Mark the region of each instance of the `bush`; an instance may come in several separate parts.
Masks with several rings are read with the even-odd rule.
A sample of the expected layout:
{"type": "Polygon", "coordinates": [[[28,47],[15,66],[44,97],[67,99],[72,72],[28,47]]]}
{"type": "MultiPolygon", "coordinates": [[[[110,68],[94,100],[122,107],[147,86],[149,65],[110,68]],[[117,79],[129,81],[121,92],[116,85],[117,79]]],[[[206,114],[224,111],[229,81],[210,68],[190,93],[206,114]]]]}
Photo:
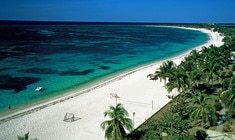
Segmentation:
{"type": "Polygon", "coordinates": [[[215,104],[214,104],[216,111],[219,111],[223,108],[221,102],[219,100],[215,100],[215,104]]]}
{"type": "Polygon", "coordinates": [[[29,132],[27,133],[22,136],[18,136],[17,139],[20,140],[29,140],[29,132]]]}
{"type": "Polygon", "coordinates": [[[231,131],[231,127],[230,124],[226,123],[223,127],[223,132],[230,132],[231,131]]]}
{"type": "Polygon", "coordinates": [[[223,119],[226,121],[230,121],[231,117],[230,113],[226,111],[226,114],[225,114],[223,119]]]}
{"type": "Polygon", "coordinates": [[[29,139],[29,132],[28,132],[22,136],[17,136],[17,140],[37,140],[37,138],[31,139],[29,139]]]}
{"type": "Polygon", "coordinates": [[[205,140],[208,135],[207,135],[206,131],[200,129],[196,131],[196,139],[199,140],[205,140]]]}

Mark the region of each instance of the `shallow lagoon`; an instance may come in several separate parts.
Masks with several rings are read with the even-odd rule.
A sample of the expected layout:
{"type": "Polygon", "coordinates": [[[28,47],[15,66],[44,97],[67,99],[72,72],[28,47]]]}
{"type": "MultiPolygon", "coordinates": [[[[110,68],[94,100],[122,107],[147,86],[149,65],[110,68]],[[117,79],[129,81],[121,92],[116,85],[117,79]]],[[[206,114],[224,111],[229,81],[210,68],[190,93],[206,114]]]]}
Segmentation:
{"type": "Polygon", "coordinates": [[[41,100],[54,97],[62,94],[66,91],[86,86],[95,81],[97,82],[103,78],[117,74],[126,70],[147,64],[177,55],[204,43],[209,39],[208,35],[198,31],[182,29],[141,25],[83,25],[36,25],[31,24],[27,25],[7,25],[1,26],[0,39],[0,51],[1,55],[0,60],[0,111],[7,110],[8,104],[11,104],[13,108],[27,104],[31,104],[41,100]],[[41,92],[35,92],[36,86],[41,86],[46,89],[41,92]]]}

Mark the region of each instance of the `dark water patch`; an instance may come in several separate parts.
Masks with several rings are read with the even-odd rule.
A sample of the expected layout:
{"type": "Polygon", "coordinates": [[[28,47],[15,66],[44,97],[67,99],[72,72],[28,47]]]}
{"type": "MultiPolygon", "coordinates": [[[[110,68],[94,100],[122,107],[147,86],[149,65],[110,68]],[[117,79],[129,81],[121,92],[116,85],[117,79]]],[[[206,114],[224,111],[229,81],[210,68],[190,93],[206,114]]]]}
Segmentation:
{"type": "Polygon", "coordinates": [[[85,46],[80,46],[63,43],[59,44],[50,44],[46,45],[34,44],[34,46],[27,46],[27,45],[19,47],[13,48],[12,51],[15,51],[19,53],[32,53],[45,55],[52,54],[77,54],[75,53],[82,54],[105,54],[109,53],[114,54],[120,54],[122,53],[112,50],[114,49],[109,49],[95,45],[89,45],[89,47],[85,46]]]}
{"type": "Polygon", "coordinates": [[[93,65],[97,65],[96,64],[95,62],[89,62],[89,64],[93,65]]]}
{"type": "Polygon", "coordinates": [[[16,54],[11,52],[1,52],[0,50],[0,60],[5,60],[3,59],[14,57],[14,58],[18,56],[20,56],[16,54]]]}
{"type": "Polygon", "coordinates": [[[85,46],[81,46],[80,44],[80,46],[72,45],[65,45],[58,47],[57,52],[58,53],[74,53],[89,54],[100,54],[115,53],[117,53],[112,50],[113,49],[108,49],[104,47],[99,47],[101,46],[91,44],[91,45],[88,46],[90,47],[85,46]]]}
{"type": "Polygon", "coordinates": [[[33,47],[31,46],[25,46],[14,48],[13,51],[16,51],[20,53],[21,52],[22,54],[29,53],[44,54],[51,54],[55,51],[54,50],[52,47],[42,46],[34,45],[33,47]]]}
{"type": "Polygon", "coordinates": [[[129,58],[136,58],[138,56],[132,55],[130,56],[127,57],[129,58]]]}
{"type": "Polygon", "coordinates": [[[47,62],[53,59],[45,58],[43,59],[35,59],[35,61],[40,62],[47,62]]]}
{"type": "Polygon", "coordinates": [[[129,51],[125,53],[128,53],[126,54],[132,55],[136,55],[138,53],[134,51],[129,51]]]}
{"type": "Polygon", "coordinates": [[[23,28],[19,26],[15,26],[14,28],[13,26],[9,28],[0,28],[1,31],[0,36],[0,41],[4,41],[8,42],[9,41],[16,42],[20,42],[25,41],[23,42],[28,42],[32,40],[34,41],[37,40],[35,41],[46,40],[48,37],[47,36],[38,34],[38,33],[33,30],[25,28],[25,27],[23,28]]]}
{"type": "Polygon", "coordinates": [[[59,71],[48,68],[29,68],[31,69],[20,70],[18,71],[26,73],[41,74],[58,74],[58,72],[59,71]]]}
{"type": "Polygon", "coordinates": [[[94,62],[90,62],[89,64],[93,66],[100,66],[98,64],[94,62]]]}
{"type": "Polygon", "coordinates": [[[58,61],[59,62],[68,62],[72,59],[79,57],[80,56],[74,55],[74,57],[60,57],[58,61]]]}
{"type": "Polygon", "coordinates": [[[68,60],[64,59],[62,59],[57,62],[68,62],[68,60]]]}
{"type": "Polygon", "coordinates": [[[100,66],[100,69],[106,70],[111,68],[108,66],[100,66]]]}
{"type": "Polygon", "coordinates": [[[23,56],[23,54],[20,54],[16,52],[0,51],[0,60],[1,60],[5,59],[9,57],[10,59],[10,57],[14,57],[23,56]]]}
{"type": "Polygon", "coordinates": [[[121,63],[117,60],[105,60],[101,62],[104,62],[102,63],[113,64],[119,64],[121,63]]]}
{"type": "Polygon", "coordinates": [[[18,67],[3,67],[5,68],[0,68],[0,72],[1,71],[9,70],[14,69],[18,67]]]}
{"type": "Polygon", "coordinates": [[[4,52],[0,51],[0,60],[2,60],[8,57],[8,55],[4,52]]]}
{"type": "Polygon", "coordinates": [[[76,76],[87,75],[94,72],[96,70],[92,69],[88,69],[83,71],[79,71],[75,69],[70,69],[66,71],[60,73],[59,75],[64,76],[65,75],[76,76]]]}
{"type": "Polygon", "coordinates": [[[16,94],[17,93],[23,90],[25,90],[28,85],[35,83],[41,80],[40,78],[34,77],[13,77],[9,75],[0,75],[0,89],[10,90],[14,90],[16,94]]]}
{"type": "Polygon", "coordinates": [[[163,46],[160,47],[159,46],[157,51],[159,52],[164,51],[162,52],[167,51],[168,51],[167,47],[163,46]]]}
{"type": "Polygon", "coordinates": [[[100,66],[98,64],[94,64],[91,66],[100,66]]]}
{"type": "Polygon", "coordinates": [[[166,48],[172,47],[172,45],[168,44],[167,44],[162,45],[166,48]]]}

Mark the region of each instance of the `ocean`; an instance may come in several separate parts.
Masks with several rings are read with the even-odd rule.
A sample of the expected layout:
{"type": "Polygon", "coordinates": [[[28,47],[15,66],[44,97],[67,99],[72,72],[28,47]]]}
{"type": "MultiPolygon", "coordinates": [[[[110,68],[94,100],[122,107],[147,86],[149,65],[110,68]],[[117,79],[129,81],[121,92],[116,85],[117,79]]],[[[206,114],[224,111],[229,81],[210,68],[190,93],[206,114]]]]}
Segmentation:
{"type": "Polygon", "coordinates": [[[0,24],[0,112],[7,111],[9,103],[15,109],[28,105],[34,104],[46,99],[50,99],[55,97],[64,95],[66,92],[88,86],[93,83],[101,81],[108,77],[116,75],[128,70],[168,58],[172,57],[185,52],[208,41],[209,39],[208,35],[199,31],[176,28],[163,27],[145,24],[113,24],[81,23],[77,24],[63,23],[30,23],[24,22],[20,24],[14,22],[10,24],[4,23],[0,24]],[[39,92],[34,89],[39,86],[43,87],[43,90],[39,92]]]}

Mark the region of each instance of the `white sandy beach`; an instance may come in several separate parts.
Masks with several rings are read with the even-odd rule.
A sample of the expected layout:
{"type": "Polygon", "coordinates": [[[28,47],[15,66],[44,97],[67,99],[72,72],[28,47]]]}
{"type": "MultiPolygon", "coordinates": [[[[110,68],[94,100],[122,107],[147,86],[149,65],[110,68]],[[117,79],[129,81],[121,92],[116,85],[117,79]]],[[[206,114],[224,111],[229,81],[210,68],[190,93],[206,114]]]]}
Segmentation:
{"type": "MultiPolygon", "coordinates": [[[[116,99],[118,103],[122,103],[129,113],[129,117],[134,120],[134,127],[137,127],[147,119],[170,101],[167,97],[167,91],[163,86],[163,82],[149,80],[147,77],[148,74],[154,73],[157,68],[161,65],[162,61],[122,74],[109,82],[104,83],[83,94],[53,105],[55,101],[53,101],[24,110],[19,112],[23,112],[44,105],[48,105],[48,107],[29,113],[20,117],[16,117],[6,122],[0,122],[0,140],[12,140],[17,139],[17,135],[22,135],[29,132],[30,138],[36,138],[40,140],[104,140],[104,131],[101,130],[100,123],[110,118],[104,118],[103,113],[104,111],[108,110],[110,105],[115,105],[115,98],[111,98],[110,93],[116,93],[120,98],[116,99]],[[73,122],[67,122],[63,121],[66,112],[75,114],[77,120],[73,122]],[[133,111],[135,114],[133,117],[133,111]]],[[[212,44],[218,46],[223,45],[222,39],[224,38],[219,33],[204,29],[198,29],[210,35],[210,40],[201,46],[197,47],[199,49],[203,46],[208,46],[212,44]]],[[[183,58],[183,57],[190,52],[186,53],[171,59],[177,64],[179,64],[183,58]]],[[[0,118],[0,120],[11,116],[18,113],[16,113],[0,118]]],[[[81,91],[74,91],[74,94],[76,94],[81,91]]],[[[56,100],[58,101],[67,97],[65,97],[56,100]]]]}

